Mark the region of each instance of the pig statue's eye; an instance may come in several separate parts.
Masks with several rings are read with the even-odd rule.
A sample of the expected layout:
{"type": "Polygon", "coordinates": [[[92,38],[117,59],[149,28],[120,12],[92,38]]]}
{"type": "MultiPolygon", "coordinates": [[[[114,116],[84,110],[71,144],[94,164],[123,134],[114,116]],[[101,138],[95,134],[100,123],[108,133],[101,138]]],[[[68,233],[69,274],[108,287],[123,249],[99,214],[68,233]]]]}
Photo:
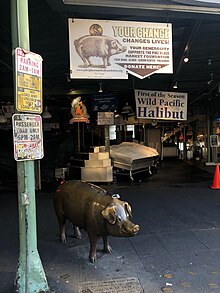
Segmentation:
{"type": "Polygon", "coordinates": [[[122,220],[121,216],[118,215],[117,217],[120,223],[122,220]]]}

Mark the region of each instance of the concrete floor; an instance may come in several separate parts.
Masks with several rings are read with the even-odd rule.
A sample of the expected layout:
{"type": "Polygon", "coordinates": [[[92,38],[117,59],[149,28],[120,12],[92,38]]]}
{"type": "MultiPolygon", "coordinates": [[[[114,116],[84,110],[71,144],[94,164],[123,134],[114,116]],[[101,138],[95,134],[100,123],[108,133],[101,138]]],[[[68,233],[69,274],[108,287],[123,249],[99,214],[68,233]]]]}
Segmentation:
{"type": "MultiPolygon", "coordinates": [[[[83,237],[80,241],[72,237],[71,225],[67,224],[67,241],[65,245],[59,242],[57,221],[54,213],[52,201],[53,192],[36,192],[38,233],[38,249],[51,291],[58,293],[83,293],[87,292],[98,293],[111,292],[136,293],[142,292],[149,293],[169,292],[186,293],[203,293],[220,292],[220,190],[214,190],[209,188],[212,182],[214,166],[210,172],[181,161],[164,161],[161,165],[157,174],[151,177],[143,176],[131,184],[127,178],[103,187],[121,195],[121,199],[129,202],[133,210],[133,221],[141,226],[141,232],[133,238],[119,238],[111,237],[110,242],[113,250],[112,254],[105,254],[101,251],[102,245],[100,240],[97,250],[98,260],[94,265],[88,261],[89,245],[87,234],[83,230],[83,237]],[[114,280],[115,290],[110,285],[114,280]],[[105,286],[102,281],[106,281],[105,286]]],[[[17,192],[7,186],[1,186],[0,193],[1,202],[0,209],[0,293],[10,293],[15,275],[18,256],[18,227],[17,192]]]]}

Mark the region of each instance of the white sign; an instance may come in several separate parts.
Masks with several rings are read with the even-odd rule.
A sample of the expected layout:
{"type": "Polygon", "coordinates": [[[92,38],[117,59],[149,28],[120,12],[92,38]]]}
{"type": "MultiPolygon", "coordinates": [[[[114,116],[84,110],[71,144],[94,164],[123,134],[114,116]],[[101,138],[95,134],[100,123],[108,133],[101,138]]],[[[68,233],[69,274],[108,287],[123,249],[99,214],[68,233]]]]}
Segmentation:
{"type": "Polygon", "coordinates": [[[77,19],[69,19],[69,36],[70,58],[70,78],[94,78],[99,79],[110,78],[127,78],[127,72],[142,79],[154,73],[173,73],[172,44],[172,27],[170,23],[158,23],[138,22],[99,20],[77,19]]]}
{"type": "Polygon", "coordinates": [[[201,6],[204,5],[209,7],[209,6],[213,7],[211,6],[215,5],[214,7],[218,5],[220,5],[220,0],[176,0],[176,2],[179,2],[183,4],[192,5],[197,5],[201,6]]]}
{"type": "Polygon", "coordinates": [[[187,93],[169,92],[158,91],[136,90],[135,89],[136,111],[137,118],[141,118],[167,120],[173,120],[182,121],[187,120],[187,93]]]}
{"type": "Polygon", "coordinates": [[[21,161],[41,159],[44,155],[43,148],[42,123],[42,119],[40,115],[28,114],[14,114],[12,117],[13,134],[14,146],[14,157],[16,161],[21,161]]]}
{"type": "Polygon", "coordinates": [[[114,112],[98,112],[97,115],[98,113],[97,117],[98,115],[97,120],[97,125],[114,125],[114,112]]]}
{"type": "Polygon", "coordinates": [[[16,48],[15,51],[16,78],[16,108],[19,112],[38,113],[40,114],[42,111],[42,58],[40,55],[24,50],[20,48],[16,48]]]}

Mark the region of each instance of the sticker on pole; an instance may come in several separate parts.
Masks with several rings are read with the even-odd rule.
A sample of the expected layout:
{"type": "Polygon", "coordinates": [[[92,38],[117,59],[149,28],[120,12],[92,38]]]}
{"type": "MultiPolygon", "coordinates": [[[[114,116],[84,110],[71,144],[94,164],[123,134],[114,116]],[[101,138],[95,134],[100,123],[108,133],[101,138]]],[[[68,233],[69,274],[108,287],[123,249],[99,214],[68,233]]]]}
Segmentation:
{"type": "Polygon", "coordinates": [[[42,123],[42,119],[40,115],[30,114],[14,114],[12,117],[13,136],[14,144],[14,157],[16,161],[22,161],[42,159],[44,155],[43,150],[43,146],[42,123]]]}
{"type": "Polygon", "coordinates": [[[30,52],[20,48],[16,48],[15,51],[16,78],[16,107],[17,111],[22,112],[35,113],[39,114],[42,113],[42,57],[36,53],[30,52]]]}

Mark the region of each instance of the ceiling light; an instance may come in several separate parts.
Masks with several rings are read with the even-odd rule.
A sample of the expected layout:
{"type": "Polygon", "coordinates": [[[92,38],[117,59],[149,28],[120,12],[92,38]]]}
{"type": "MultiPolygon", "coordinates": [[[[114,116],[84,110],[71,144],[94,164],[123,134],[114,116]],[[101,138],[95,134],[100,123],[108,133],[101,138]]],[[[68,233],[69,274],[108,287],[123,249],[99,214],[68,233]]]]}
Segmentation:
{"type": "Polygon", "coordinates": [[[52,118],[52,116],[48,110],[48,108],[49,107],[45,106],[45,109],[42,114],[42,118],[47,119],[52,118]]]}
{"type": "Polygon", "coordinates": [[[7,119],[2,110],[0,110],[0,123],[6,123],[7,121],[7,119]]]}
{"type": "Polygon", "coordinates": [[[212,59],[208,59],[208,65],[209,67],[212,63],[212,59]]]}
{"type": "Polygon", "coordinates": [[[189,57],[187,56],[185,56],[183,60],[185,64],[186,63],[189,61],[189,57]]]}
{"type": "Polygon", "coordinates": [[[125,107],[124,105],[121,112],[123,114],[128,114],[132,112],[132,107],[129,105],[128,104],[126,101],[125,107]]]}
{"type": "Polygon", "coordinates": [[[177,80],[173,86],[174,89],[177,89],[178,87],[177,80]]]}
{"type": "Polygon", "coordinates": [[[157,124],[157,120],[153,120],[151,124],[153,125],[151,126],[156,126],[157,124]]]}

